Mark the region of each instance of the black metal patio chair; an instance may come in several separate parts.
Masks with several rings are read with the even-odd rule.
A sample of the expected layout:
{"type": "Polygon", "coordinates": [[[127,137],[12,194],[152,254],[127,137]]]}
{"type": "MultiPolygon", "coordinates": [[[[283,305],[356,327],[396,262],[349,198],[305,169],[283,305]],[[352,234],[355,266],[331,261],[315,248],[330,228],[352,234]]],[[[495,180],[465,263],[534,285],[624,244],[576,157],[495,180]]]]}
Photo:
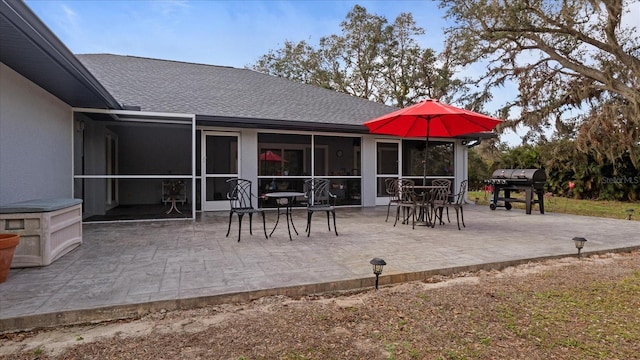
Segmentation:
{"type": "Polygon", "coordinates": [[[403,224],[408,224],[410,217],[412,220],[412,228],[415,229],[415,221],[418,216],[418,212],[421,206],[421,198],[414,190],[415,183],[413,180],[403,179],[396,180],[398,191],[398,196],[399,200],[397,204],[396,215],[394,226],[397,224],[401,211],[402,211],[403,224]]]}
{"type": "MultiPolygon", "coordinates": [[[[434,212],[435,204],[442,205],[446,203],[451,201],[451,185],[452,181],[450,179],[439,178],[437,179],[432,179],[431,186],[447,189],[444,191],[436,194],[435,192],[437,189],[432,190],[431,202],[430,206],[432,214],[437,215],[432,219],[435,223],[438,214],[434,212]],[[438,196],[438,199],[435,197],[438,196]]],[[[448,211],[447,212],[447,216],[449,223],[450,221],[448,211]]]]}
{"type": "Polygon", "coordinates": [[[252,218],[254,213],[259,213],[262,215],[263,227],[265,238],[268,238],[266,230],[265,211],[260,209],[254,208],[252,202],[253,198],[257,198],[252,192],[252,182],[245,179],[233,178],[226,181],[229,187],[229,190],[227,196],[230,202],[230,207],[228,231],[226,235],[228,237],[230,232],[233,214],[237,214],[239,222],[238,229],[238,242],[240,242],[241,236],[242,219],[245,214],[249,214],[249,227],[251,236],[252,234],[252,218]]]}
{"type": "Polygon", "coordinates": [[[383,181],[385,181],[385,191],[389,198],[387,214],[385,221],[387,223],[390,212],[390,207],[393,205],[397,205],[400,200],[398,188],[397,179],[393,178],[387,178],[383,181]]]}
{"type": "Polygon", "coordinates": [[[460,183],[460,187],[458,193],[451,195],[449,194],[448,189],[445,193],[444,189],[439,196],[438,203],[434,205],[437,214],[440,220],[440,224],[444,224],[442,217],[443,215],[443,210],[446,209],[447,213],[448,221],[450,222],[449,218],[448,209],[453,208],[456,212],[457,225],[459,230],[461,230],[460,225],[461,220],[463,227],[467,227],[464,223],[463,204],[464,204],[465,196],[467,190],[468,180],[465,180],[460,183]]]}
{"type": "Polygon", "coordinates": [[[324,211],[327,215],[327,222],[329,231],[331,231],[330,222],[330,213],[333,217],[334,231],[337,237],[338,235],[336,224],[335,204],[336,200],[336,196],[330,192],[330,181],[326,179],[307,179],[304,184],[304,190],[307,208],[307,224],[306,229],[308,238],[310,236],[311,228],[311,221],[313,213],[317,211],[324,211]]]}

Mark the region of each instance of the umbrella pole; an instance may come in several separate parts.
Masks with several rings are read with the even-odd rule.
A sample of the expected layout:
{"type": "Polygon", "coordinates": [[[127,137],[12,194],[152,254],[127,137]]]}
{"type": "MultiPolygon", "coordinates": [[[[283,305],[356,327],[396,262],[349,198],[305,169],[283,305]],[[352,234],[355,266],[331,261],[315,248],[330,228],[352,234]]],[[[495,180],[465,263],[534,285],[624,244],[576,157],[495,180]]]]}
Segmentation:
{"type": "Polygon", "coordinates": [[[429,137],[430,127],[430,122],[431,116],[427,116],[427,126],[426,139],[425,152],[423,164],[423,186],[426,186],[427,164],[428,154],[429,137]]]}

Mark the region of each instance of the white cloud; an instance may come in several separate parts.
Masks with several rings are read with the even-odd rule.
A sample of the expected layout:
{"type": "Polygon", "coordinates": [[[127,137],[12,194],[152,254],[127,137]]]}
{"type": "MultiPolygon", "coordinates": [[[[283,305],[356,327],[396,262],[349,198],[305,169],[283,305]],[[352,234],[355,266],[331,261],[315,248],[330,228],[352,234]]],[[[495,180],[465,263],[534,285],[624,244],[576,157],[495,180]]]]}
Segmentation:
{"type": "Polygon", "coordinates": [[[151,7],[157,10],[161,14],[165,16],[172,15],[178,13],[183,13],[190,8],[188,1],[184,0],[157,0],[151,2],[151,7]]]}
{"type": "Polygon", "coordinates": [[[67,5],[63,4],[61,7],[63,12],[64,12],[67,22],[74,27],[78,26],[77,25],[77,13],[67,5]]]}

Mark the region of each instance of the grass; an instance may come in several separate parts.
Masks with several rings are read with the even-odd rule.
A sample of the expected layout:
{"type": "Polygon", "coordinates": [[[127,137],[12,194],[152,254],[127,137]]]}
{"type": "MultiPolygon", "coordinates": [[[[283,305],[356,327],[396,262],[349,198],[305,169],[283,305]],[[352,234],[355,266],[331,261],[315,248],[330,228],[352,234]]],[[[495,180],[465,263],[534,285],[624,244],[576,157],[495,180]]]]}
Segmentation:
{"type": "MultiPolygon", "coordinates": [[[[640,221],[640,202],[601,201],[597,200],[587,200],[553,196],[545,196],[544,203],[545,213],[563,213],[607,218],[628,219],[628,209],[633,209],[631,220],[640,221]]],[[[479,205],[484,205],[489,206],[491,194],[480,191],[470,191],[468,197],[469,201],[474,201],[479,205]]],[[[524,203],[512,203],[513,208],[524,209],[524,203]]],[[[524,197],[524,191],[511,196],[522,198],[524,197]]],[[[533,211],[538,211],[538,206],[534,205],[533,211]]]]}
{"type": "Polygon", "coordinates": [[[589,282],[576,286],[565,286],[534,292],[533,296],[505,303],[500,310],[503,324],[521,338],[539,343],[538,347],[552,351],[564,348],[580,354],[582,358],[624,358],[618,351],[625,352],[617,346],[608,346],[607,344],[620,344],[623,349],[625,344],[638,344],[640,340],[640,333],[637,326],[637,295],[640,290],[640,271],[619,279],[589,282]],[[515,312],[521,313],[516,317],[515,312]]]}

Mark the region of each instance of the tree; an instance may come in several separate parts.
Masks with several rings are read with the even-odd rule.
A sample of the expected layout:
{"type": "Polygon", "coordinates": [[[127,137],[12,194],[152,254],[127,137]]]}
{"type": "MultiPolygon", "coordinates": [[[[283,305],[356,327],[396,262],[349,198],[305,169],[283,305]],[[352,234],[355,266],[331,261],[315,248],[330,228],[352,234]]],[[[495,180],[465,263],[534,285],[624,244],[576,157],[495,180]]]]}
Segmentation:
{"type": "Polygon", "coordinates": [[[391,25],[384,17],[368,13],[364,7],[355,5],[341,24],[341,34],[322,37],[317,47],[312,46],[303,40],[297,44],[287,41],[282,49],[271,50],[253,65],[252,69],[269,74],[346,93],[351,95],[394,106],[403,107],[416,103],[426,98],[435,98],[449,101],[455,94],[464,92],[463,82],[452,79],[454,72],[449,65],[448,59],[438,57],[434,50],[421,48],[415,39],[426,32],[415,24],[412,14],[402,12],[391,25]]]}
{"type": "Polygon", "coordinates": [[[543,167],[538,146],[526,144],[516,147],[510,148],[503,152],[501,157],[497,164],[499,168],[527,169],[528,168],[539,168],[543,167]]]}
{"type": "Polygon", "coordinates": [[[326,75],[320,71],[319,67],[319,54],[308,44],[304,40],[296,44],[289,41],[285,41],[284,48],[276,50],[271,50],[266,54],[262,56],[252,68],[257,71],[289,79],[295,81],[327,88],[331,88],[326,75]]]}
{"type": "Polygon", "coordinates": [[[639,169],[640,139],[640,39],[635,28],[625,25],[624,20],[631,2],[620,0],[441,0],[441,6],[447,9],[447,18],[455,24],[446,30],[447,38],[446,51],[456,65],[467,66],[480,60],[487,63],[487,72],[473,81],[483,90],[476,96],[484,100],[491,98],[491,91],[511,81],[518,86],[519,93],[515,99],[507,101],[501,109],[501,118],[509,119],[509,125],[512,129],[524,124],[533,130],[534,137],[545,141],[542,130],[554,126],[559,137],[576,140],[575,145],[583,152],[594,152],[599,162],[631,159],[635,168],[639,169]]]}
{"type": "Polygon", "coordinates": [[[364,7],[356,5],[347,15],[347,19],[341,23],[343,36],[333,35],[320,39],[320,52],[323,63],[331,75],[331,80],[336,90],[367,99],[375,99],[379,97],[377,90],[379,83],[380,64],[379,59],[384,43],[384,33],[387,20],[383,17],[368,13],[364,7]]]}
{"type": "Polygon", "coordinates": [[[482,157],[479,153],[476,148],[471,148],[468,152],[468,181],[469,190],[478,190],[483,189],[484,185],[484,180],[491,178],[492,173],[490,172],[488,164],[484,161],[482,157]]]}

